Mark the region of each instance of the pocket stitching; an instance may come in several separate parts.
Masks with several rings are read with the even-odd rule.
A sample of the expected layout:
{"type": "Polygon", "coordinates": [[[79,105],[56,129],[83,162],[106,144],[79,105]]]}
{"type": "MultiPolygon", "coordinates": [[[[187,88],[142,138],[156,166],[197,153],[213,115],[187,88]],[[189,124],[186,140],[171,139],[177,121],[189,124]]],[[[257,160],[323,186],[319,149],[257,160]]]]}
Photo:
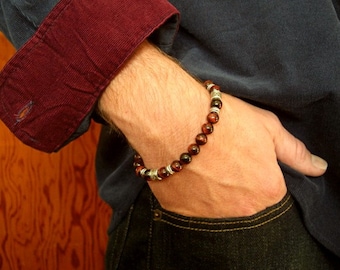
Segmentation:
{"type": "Polygon", "coordinates": [[[282,216],[292,208],[294,201],[287,206],[286,204],[290,201],[291,196],[289,195],[280,205],[263,214],[253,218],[249,220],[235,221],[211,222],[205,221],[187,220],[183,218],[178,217],[162,211],[162,215],[164,215],[175,220],[192,224],[199,225],[208,225],[212,226],[225,225],[232,225],[250,223],[256,221],[269,215],[281,209],[285,206],[287,207],[286,209],[273,217],[265,221],[258,223],[260,224],[246,226],[235,228],[218,229],[214,229],[194,228],[176,224],[170,221],[161,218],[156,221],[162,222],[175,227],[194,231],[213,232],[228,232],[241,230],[248,229],[253,229],[264,225],[282,216]]]}

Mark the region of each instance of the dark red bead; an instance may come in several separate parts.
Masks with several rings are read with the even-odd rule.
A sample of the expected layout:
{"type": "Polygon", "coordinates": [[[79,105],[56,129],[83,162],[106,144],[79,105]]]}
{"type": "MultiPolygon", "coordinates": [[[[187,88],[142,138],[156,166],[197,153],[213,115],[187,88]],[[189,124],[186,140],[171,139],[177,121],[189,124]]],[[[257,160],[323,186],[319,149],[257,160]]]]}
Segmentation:
{"type": "Polygon", "coordinates": [[[214,129],[213,130],[213,125],[210,123],[206,123],[202,125],[202,130],[204,134],[210,134],[212,133],[214,129]]]}
{"type": "Polygon", "coordinates": [[[189,164],[192,160],[192,158],[190,154],[188,153],[183,153],[182,155],[181,153],[180,159],[180,163],[183,164],[189,164]]]}
{"type": "Polygon", "coordinates": [[[178,172],[182,170],[183,168],[180,162],[181,161],[176,160],[172,162],[170,166],[171,166],[171,168],[174,172],[178,172]]]}
{"type": "Polygon", "coordinates": [[[197,144],[199,145],[203,145],[207,143],[207,136],[203,133],[201,133],[197,135],[195,139],[197,144]]]}
{"type": "Polygon", "coordinates": [[[170,174],[166,169],[165,167],[160,167],[162,168],[158,169],[157,174],[159,177],[163,179],[169,177],[170,175],[170,174]]]}
{"type": "Polygon", "coordinates": [[[212,84],[214,83],[210,80],[206,80],[204,83],[205,88],[206,87],[211,84],[212,84]]]}
{"type": "Polygon", "coordinates": [[[139,166],[135,168],[135,171],[136,175],[140,177],[141,175],[140,174],[141,170],[145,168],[144,166],[139,166]]]}
{"type": "Polygon", "coordinates": [[[139,154],[135,154],[134,157],[134,163],[142,165],[144,165],[143,159],[142,158],[139,154]]]}
{"type": "Polygon", "coordinates": [[[190,146],[189,144],[188,151],[190,155],[195,155],[199,154],[200,150],[199,145],[195,144],[191,144],[190,146]]]}
{"type": "Polygon", "coordinates": [[[218,99],[213,99],[211,102],[211,107],[215,107],[219,109],[223,108],[222,107],[222,101],[218,99]]]}
{"type": "Polygon", "coordinates": [[[211,89],[210,93],[211,92],[214,90],[216,90],[220,91],[220,86],[216,85],[214,85],[211,89]]]}
{"type": "Polygon", "coordinates": [[[207,117],[208,122],[214,124],[218,122],[219,121],[219,117],[217,113],[213,112],[210,112],[207,117]]]}

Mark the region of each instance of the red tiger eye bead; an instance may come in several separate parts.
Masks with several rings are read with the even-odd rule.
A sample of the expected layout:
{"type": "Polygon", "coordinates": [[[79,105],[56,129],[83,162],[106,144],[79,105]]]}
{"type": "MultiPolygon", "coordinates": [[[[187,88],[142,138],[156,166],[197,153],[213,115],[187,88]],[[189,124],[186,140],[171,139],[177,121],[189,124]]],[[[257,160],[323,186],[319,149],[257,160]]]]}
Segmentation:
{"type": "Polygon", "coordinates": [[[180,162],[181,161],[176,160],[172,162],[170,166],[171,166],[171,168],[174,172],[178,172],[182,170],[183,168],[180,162]]]}
{"type": "Polygon", "coordinates": [[[209,92],[211,92],[211,90],[214,85],[214,83],[210,80],[208,80],[204,82],[204,85],[209,92]]]}
{"type": "Polygon", "coordinates": [[[223,108],[222,107],[222,101],[218,99],[215,99],[211,101],[211,107],[215,107],[219,109],[223,108]]]}
{"type": "Polygon", "coordinates": [[[142,164],[134,162],[133,165],[134,167],[145,166],[142,164]]]}
{"type": "Polygon", "coordinates": [[[190,154],[188,153],[183,153],[182,155],[181,153],[180,159],[180,163],[183,164],[189,164],[192,160],[192,158],[190,154]]]}
{"type": "Polygon", "coordinates": [[[207,143],[207,136],[203,133],[201,133],[197,135],[195,139],[197,144],[199,145],[203,145],[207,143]]]}
{"type": "Polygon", "coordinates": [[[211,89],[211,91],[210,92],[214,90],[216,90],[220,91],[220,86],[216,85],[214,85],[211,89]]]}
{"type": "Polygon", "coordinates": [[[211,80],[207,80],[203,83],[206,88],[209,84],[213,84],[213,82],[211,80]]]}
{"type": "Polygon", "coordinates": [[[166,169],[165,167],[161,167],[160,170],[159,168],[157,173],[159,177],[163,179],[169,177],[170,175],[170,174],[166,169]]]}
{"type": "Polygon", "coordinates": [[[137,164],[144,165],[144,163],[142,158],[138,153],[134,155],[134,163],[137,164]]]}
{"type": "Polygon", "coordinates": [[[218,122],[219,121],[219,117],[217,113],[215,112],[210,112],[207,117],[208,122],[214,124],[218,122]]]}
{"type": "Polygon", "coordinates": [[[212,133],[214,129],[213,130],[213,125],[210,123],[206,123],[202,125],[202,130],[204,134],[210,134],[212,133]]]}
{"type": "Polygon", "coordinates": [[[195,155],[199,154],[200,150],[199,145],[195,144],[191,144],[188,148],[188,150],[189,154],[194,155],[195,155]]]}

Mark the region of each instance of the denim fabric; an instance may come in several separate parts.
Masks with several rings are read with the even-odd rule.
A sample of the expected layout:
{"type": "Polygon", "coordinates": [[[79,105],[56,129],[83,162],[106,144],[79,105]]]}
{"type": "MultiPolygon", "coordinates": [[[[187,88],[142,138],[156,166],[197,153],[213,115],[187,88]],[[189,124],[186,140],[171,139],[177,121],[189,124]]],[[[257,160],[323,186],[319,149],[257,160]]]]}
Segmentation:
{"type": "Polygon", "coordinates": [[[241,218],[223,219],[212,219],[190,218],[172,213],[163,209],[151,193],[148,187],[145,187],[127,216],[110,237],[106,260],[106,270],[119,269],[123,270],[138,269],[166,270],[249,269],[297,269],[316,270],[339,269],[340,260],[326,250],[313,239],[302,223],[299,210],[292,197],[288,194],[277,204],[253,216],[241,218]]]}

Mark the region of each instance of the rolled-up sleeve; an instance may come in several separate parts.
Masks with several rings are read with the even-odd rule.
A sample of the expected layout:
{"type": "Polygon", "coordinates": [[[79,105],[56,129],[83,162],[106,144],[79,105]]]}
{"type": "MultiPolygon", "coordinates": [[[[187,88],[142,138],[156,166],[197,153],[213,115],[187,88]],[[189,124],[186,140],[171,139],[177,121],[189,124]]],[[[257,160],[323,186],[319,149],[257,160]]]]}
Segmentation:
{"type": "Polygon", "coordinates": [[[177,24],[177,10],[165,0],[123,0],[108,1],[104,0],[61,0],[46,17],[32,37],[22,46],[1,72],[0,77],[0,118],[15,135],[27,145],[46,152],[54,152],[64,145],[79,127],[84,119],[93,110],[98,98],[126,60],[141,42],[152,34],[165,47],[169,45],[175,33],[177,24]]]}

